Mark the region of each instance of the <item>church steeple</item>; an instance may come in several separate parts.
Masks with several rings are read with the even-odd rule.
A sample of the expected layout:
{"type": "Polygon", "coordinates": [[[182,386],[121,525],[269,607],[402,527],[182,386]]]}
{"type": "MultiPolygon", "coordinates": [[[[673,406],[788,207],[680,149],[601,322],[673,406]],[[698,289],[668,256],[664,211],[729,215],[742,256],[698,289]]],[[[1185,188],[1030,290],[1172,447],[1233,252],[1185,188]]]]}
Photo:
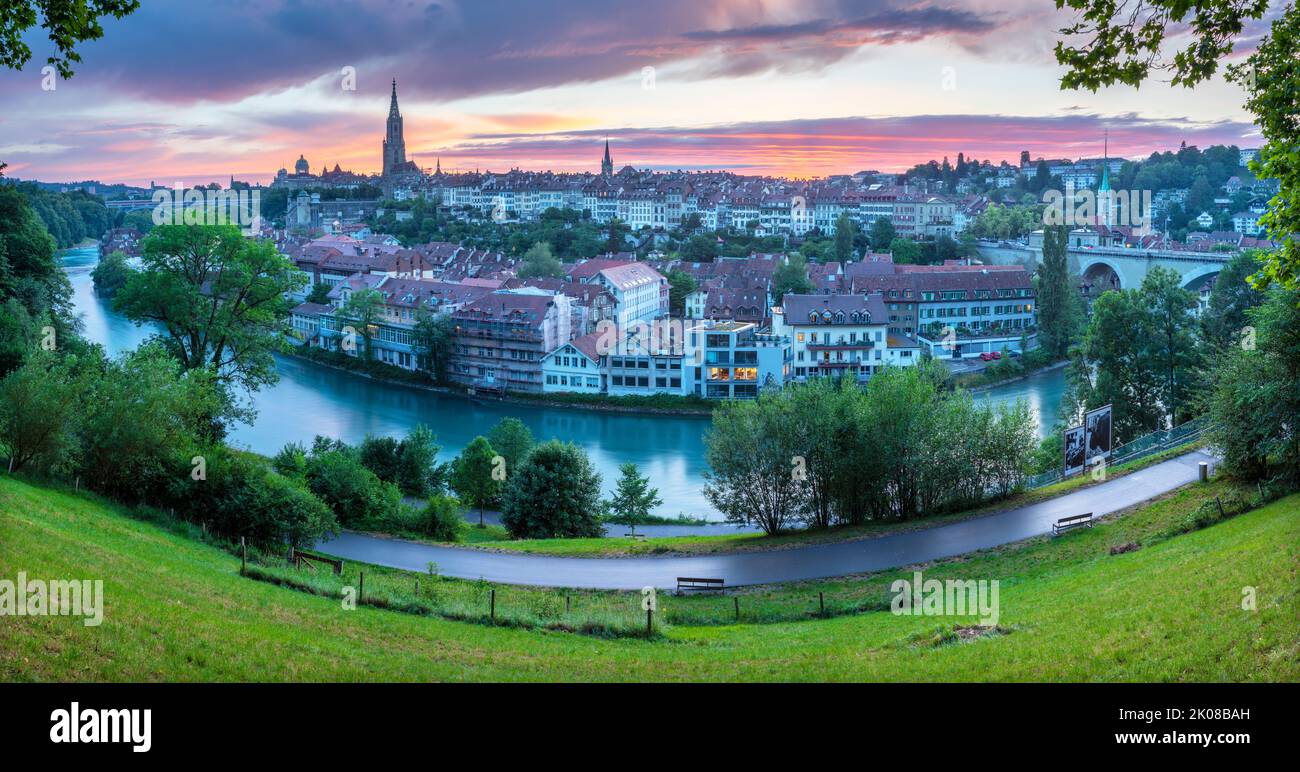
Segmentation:
{"type": "Polygon", "coordinates": [[[383,176],[388,176],[409,171],[405,150],[403,126],[403,120],[398,106],[396,90],[396,82],[393,78],[390,106],[386,129],[386,136],[383,142],[383,176]]]}
{"type": "Polygon", "coordinates": [[[601,172],[602,176],[609,177],[613,175],[613,163],[610,151],[609,142],[607,137],[605,144],[604,155],[601,164],[601,172]]]}

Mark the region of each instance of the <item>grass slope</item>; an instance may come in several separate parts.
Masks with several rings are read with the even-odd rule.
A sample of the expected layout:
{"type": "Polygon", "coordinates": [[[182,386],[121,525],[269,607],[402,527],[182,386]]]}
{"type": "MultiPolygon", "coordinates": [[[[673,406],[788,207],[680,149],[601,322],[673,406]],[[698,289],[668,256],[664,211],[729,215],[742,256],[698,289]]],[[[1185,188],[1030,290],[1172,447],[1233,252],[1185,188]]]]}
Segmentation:
{"type": "MultiPolygon", "coordinates": [[[[732,598],[661,599],[661,612],[683,618],[657,640],[609,639],[563,632],[500,627],[363,607],[347,612],[333,599],[240,577],[232,555],[91,499],[0,478],[0,578],[102,578],[106,584],[104,625],[91,629],[72,617],[0,618],[0,680],[1300,680],[1300,497],[1292,497],[1193,533],[1166,539],[1160,535],[1213,492],[1213,486],[1191,486],[1107,525],[1055,540],[1041,539],[926,568],[927,576],[1001,579],[1001,626],[1010,633],[951,644],[953,618],[901,617],[878,611],[829,618],[786,621],[719,623],[706,604],[732,604],[732,598]],[[1106,547],[1136,538],[1144,548],[1112,557],[1106,547]],[[1244,586],[1257,587],[1258,611],[1240,609],[1244,586]],[[714,621],[710,624],[688,624],[691,608],[714,621]]],[[[755,589],[741,596],[745,605],[807,603],[818,587],[846,594],[856,588],[873,600],[896,573],[831,582],[755,589]]]]}

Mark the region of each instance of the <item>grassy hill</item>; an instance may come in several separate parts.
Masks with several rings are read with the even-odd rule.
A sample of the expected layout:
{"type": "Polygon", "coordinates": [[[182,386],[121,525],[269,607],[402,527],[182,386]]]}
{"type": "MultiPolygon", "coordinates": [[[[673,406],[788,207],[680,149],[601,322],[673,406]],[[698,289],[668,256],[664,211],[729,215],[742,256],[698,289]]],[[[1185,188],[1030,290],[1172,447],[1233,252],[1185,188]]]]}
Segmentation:
{"type": "MultiPolygon", "coordinates": [[[[877,609],[818,619],[807,612],[817,592],[879,600],[882,587],[910,571],[743,591],[744,608],[775,610],[737,624],[725,620],[733,598],[660,598],[660,614],[676,621],[655,639],[599,637],[544,629],[500,626],[366,607],[345,611],[337,599],[240,576],[239,561],[228,552],[93,499],[0,477],[0,577],[104,579],[106,609],[101,627],[86,627],[75,617],[17,617],[0,619],[0,680],[1000,680],[1300,680],[1300,495],[1206,528],[1168,537],[1221,483],[1190,486],[1105,525],[1058,539],[1037,539],[925,568],[927,578],[999,578],[1002,633],[966,641],[953,629],[971,620],[897,616],[877,609]],[[1258,611],[1241,610],[1242,587],[1257,587],[1258,611]],[[1133,541],[1143,545],[1137,551],[1111,556],[1108,547],[1133,541]]],[[[561,590],[498,588],[502,605],[520,596],[563,609],[561,590]]],[[[412,583],[415,576],[365,567],[368,594],[373,582],[412,583]]],[[[635,595],[588,592],[580,601],[627,605],[635,613],[635,595]]],[[[485,593],[484,584],[431,579],[442,593],[485,593]]]]}

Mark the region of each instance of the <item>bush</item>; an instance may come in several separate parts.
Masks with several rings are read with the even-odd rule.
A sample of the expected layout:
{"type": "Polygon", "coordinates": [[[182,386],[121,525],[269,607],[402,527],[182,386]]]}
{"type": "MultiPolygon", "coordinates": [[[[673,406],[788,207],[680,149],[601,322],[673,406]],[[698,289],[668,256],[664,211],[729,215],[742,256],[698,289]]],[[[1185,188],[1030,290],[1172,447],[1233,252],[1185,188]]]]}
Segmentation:
{"type": "Polygon", "coordinates": [[[584,451],[575,445],[552,440],[536,446],[509,480],[506,488],[502,513],[502,523],[514,538],[597,537],[604,533],[599,518],[600,475],[594,471],[584,451]]]}
{"type": "Polygon", "coordinates": [[[313,454],[307,465],[306,480],[311,491],[330,507],[344,526],[363,528],[381,526],[401,513],[401,492],[395,485],[381,481],[374,473],[364,467],[348,451],[332,450],[319,454],[313,454]]]}
{"type": "Polygon", "coordinates": [[[436,541],[452,542],[459,541],[461,532],[466,524],[462,512],[462,506],[456,498],[442,494],[430,497],[421,515],[424,534],[436,541]]]}

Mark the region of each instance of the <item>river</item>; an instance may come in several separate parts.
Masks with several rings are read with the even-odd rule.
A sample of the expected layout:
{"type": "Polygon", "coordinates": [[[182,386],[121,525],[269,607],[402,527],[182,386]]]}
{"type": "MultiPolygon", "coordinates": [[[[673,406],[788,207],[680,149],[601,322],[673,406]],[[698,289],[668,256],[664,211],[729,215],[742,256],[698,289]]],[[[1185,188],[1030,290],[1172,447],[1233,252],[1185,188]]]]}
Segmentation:
{"type": "MultiPolygon", "coordinates": [[[[461,397],[444,395],[416,388],[380,382],[291,357],[277,357],[280,382],[254,395],[257,417],[253,424],[234,427],[231,442],[262,454],[272,455],[288,442],[308,444],[318,433],[356,444],[368,434],[402,436],[416,423],[426,423],[437,435],[443,461],[454,457],[477,435],[486,434],[501,417],[513,416],[524,422],[539,440],[554,438],[573,442],[586,449],[608,492],[619,477],[618,465],[631,461],[658,487],[663,503],[654,514],[673,516],[681,514],[718,520],[720,516],[703,495],[705,464],[702,437],[710,422],[704,417],[633,414],[491,402],[480,405],[461,397]]],[[[137,347],[150,333],[111,311],[108,301],[94,295],[90,274],[97,260],[97,247],[83,247],[63,252],[63,264],[74,289],[74,305],[82,319],[84,336],[114,354],[137,347]]],[[[1055,370],[985,392],[979,398],[1005,402],[1023,396],[1039,418],[1040,426],[1052,426],[1064,383],[1062,371],[1055,370]]]]}

